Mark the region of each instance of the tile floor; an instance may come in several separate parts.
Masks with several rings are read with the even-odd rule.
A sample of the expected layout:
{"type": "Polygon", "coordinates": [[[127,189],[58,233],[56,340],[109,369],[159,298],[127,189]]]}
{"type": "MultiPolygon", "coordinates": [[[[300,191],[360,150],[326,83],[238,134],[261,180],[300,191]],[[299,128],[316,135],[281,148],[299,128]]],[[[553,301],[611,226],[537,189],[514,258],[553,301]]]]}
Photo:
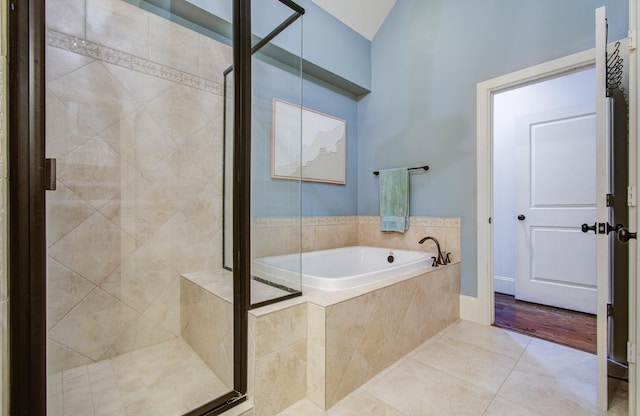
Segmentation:
{"type": "MultiPolygon", "coordinates": [[[[594,355],[501,329],[460,321],[446,329],[372,379],[325,413],[308,400],[304,400],[281,412],[279,416],[335,416],[368,415],[393,416],[426,415],[519,415],[526,416],[545,415],[574,416],[603,415],[596,409],[596,360],[594,355]]],[[[49,379],[48,415],[55,416],[102,415],[179,415],[204,403],[216,395],[228,390],[181,338],[99,362],[52,375],[49,379]]],[[[622,382],[608,415],[627,415],[627,397],[626,384],[622,382]]]]}
{"type": "Polygon", "coordinates": [[[230,390],[214,374],[182,338],[162,343],[92,364],[79,367],[48,376],[48,416],[79,416],[118,415],[137,416],[180,415],[201,405],[230,390]]]}
{"type": "MultiPolygon", "coordinates": [[[[596,359],[594,355],[498,328],[479,325],[460,320],[431,339],[359,388],[325,413],[308,400],[304,400],[281,412],[279,416],[313,416],[382,415],[386,416],[433,415],[519,415],[526,416],[543,415],[574,416],[601,415],[596,406],[596,359]]],[[[627,397],[626,384],[622,382],[608,415],[627,415],[627,397]]]]}

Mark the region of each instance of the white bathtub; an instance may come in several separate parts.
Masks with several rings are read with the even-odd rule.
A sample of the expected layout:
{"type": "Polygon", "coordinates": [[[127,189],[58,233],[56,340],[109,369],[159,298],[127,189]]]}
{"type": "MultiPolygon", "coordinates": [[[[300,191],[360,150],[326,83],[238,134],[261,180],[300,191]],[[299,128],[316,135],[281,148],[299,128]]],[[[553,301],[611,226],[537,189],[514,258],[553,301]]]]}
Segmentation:
{"type": "Polygon", "coordinates": [[[300,269],[302,265],[302,285],[323,290],[341,290],[348,289],[431,266],[433,253],[427,252],[360,246],[349,247],[325,250],[296,254],[259,258],[254,261],[252,272],[254,276],[298,289],[300,280],[300,269]],[[390,254],[393,261],[389,262],[390,254]]]}

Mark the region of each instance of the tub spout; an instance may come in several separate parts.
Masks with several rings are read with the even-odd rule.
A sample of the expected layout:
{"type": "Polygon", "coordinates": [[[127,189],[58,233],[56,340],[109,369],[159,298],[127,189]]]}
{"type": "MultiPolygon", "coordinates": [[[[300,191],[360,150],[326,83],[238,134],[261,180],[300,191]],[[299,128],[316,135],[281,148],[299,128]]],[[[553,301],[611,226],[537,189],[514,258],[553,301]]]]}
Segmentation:
{"type": "Polygon", "coordinates": [[[433,265],[434,267],[440,265],[445,265],[449,263],[450,262],[448,253],[446,257],[442,253],[440,245],[438,241],[435,237],[429,236],[427,236],[420,240],[418,244],[423,244],[424,242],[428,240],[432,240],[435,244],[437,248],[438,252],[437,258],[434,258],[433,265]]]}

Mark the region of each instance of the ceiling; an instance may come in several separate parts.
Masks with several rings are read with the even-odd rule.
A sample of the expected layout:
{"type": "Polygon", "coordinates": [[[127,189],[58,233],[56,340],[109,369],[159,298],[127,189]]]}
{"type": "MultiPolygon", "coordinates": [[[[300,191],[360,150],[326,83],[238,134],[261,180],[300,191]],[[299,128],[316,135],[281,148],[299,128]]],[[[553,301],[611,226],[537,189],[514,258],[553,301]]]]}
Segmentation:
{"type": "Polygon", "coordinates": [[[338,19],[366,38],[371,41],[395,4],[397,0],[312,0],[317,4],[338,19]]]}

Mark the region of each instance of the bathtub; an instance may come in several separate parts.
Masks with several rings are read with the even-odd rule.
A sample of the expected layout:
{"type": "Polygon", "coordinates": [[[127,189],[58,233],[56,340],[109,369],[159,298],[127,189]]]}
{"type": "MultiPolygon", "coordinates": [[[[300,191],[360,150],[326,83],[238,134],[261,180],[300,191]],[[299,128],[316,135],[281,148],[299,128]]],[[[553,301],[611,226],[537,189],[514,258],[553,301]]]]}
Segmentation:
{"type": "Polygon", "coordinates": [[[300,265],[302,265],[302,285],[313,288],[332,291],[349,289],[421,269],[431,266],[433,253],[427,252],[360,246],[353,246],[305,253],[265,257],[254,260],[252,274],[257,277],[290,287],[298,288],[300,280],[300,265]]]}

